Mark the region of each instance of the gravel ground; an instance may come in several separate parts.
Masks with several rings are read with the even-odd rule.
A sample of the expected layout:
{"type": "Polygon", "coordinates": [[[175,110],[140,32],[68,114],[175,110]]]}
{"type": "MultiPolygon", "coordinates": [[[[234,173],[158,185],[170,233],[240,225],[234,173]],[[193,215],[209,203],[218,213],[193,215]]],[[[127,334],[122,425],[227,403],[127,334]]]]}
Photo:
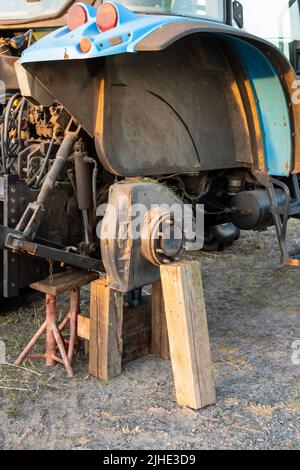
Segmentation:
{"type": "MultiPolygon", "coordinates": [[[[261,234],[244,233],[231,249],[221,254],[201,254],[217,392],[217,405],[198,412],[177,406],[175,402],[171,364],[150,356],[127,365],[122,375],[108,384],[100,384],[97,380],[87,376],[87,361],[83,354],[76,357],[74,367],[77,377],[73,380],[67,380],[60,366],[47,371],[42,363],[25,363],[30,372],[7,365],[0,367],[0,449],[150,449],[300,449],[300,366],[292,363],[292,343],[300,337],[300,270],[280,267],[278,250],[273,230],[261,234]]],[[[33,306],[0,317],[0,338],[7,343],[8,363],[12,361],[42,321],[42,304],[40,300],[33,306]]],[[[296,237],[298,227],[292,224],[292,235],[296,237]]]]}

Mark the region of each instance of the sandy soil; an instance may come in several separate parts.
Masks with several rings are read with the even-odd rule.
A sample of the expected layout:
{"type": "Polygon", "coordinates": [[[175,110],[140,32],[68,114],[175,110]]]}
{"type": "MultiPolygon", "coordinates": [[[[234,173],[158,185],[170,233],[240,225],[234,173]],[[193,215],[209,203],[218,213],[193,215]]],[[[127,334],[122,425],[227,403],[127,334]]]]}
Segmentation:
{"type": "MultiPolygon", "coordinates": [[[[171,364],[150,356],[127,365],[122,375],[107,385],[87,376],[87,360],[83,354],[77,355],[74,366],[77,377],[69,381],[60,366],[47,371],[42,363],[26,363],[27,371],[7,365],[0,367],[0,449],[240,449],[280,448],[300,449],[300,367],[292,364],[292,342],[300,337],[300,270],[281,267],[274,233],[272,229],[262,234],[243,234],[240,240],[228,251],[222,254],[202,255],[205,288],[218,400],[217,405],[198,412],[176,406],[174,397],[171,364]]],[[[42,302],[0,317],[0,339],[7,343],[7,359],[10,364],[42,321],[42,302]]],[[[295,238],[298,230],[293,224],[292,233],[295,238]]]]}

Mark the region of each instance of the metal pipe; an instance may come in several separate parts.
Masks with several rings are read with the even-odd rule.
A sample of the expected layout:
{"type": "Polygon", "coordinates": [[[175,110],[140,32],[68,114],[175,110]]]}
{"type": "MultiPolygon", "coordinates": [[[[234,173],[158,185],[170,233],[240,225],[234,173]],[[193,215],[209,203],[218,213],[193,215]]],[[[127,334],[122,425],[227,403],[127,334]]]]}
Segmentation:
{"type": "Polygon", "coordinates": [[[233,21],[232,3],[232,0],[225,0],[225,4],[226,12],[225,11],[226,19],[226,24],[231,25],[232,27],[233,21]]]}
{"type": "Polygon", "coordinates": [[[55,136],[53,136],[50,142],[46,155],[44,160],[43,165],[37,178],[37,180],[35,184],[35,188],[38,188],[44,176],[45,170],[46,172],[47,167],[51,154],[55,141],[55,136]]]}
{"type": "Polygon", "coordinates": [[[82,211],[82,215],[84,232],[84,237],[85,243],[90,243],[90,235],[89,224],[88,215],[88,211],[87,209],[83,209],[82,211]]]}
{"type": "Polygon", "coordinates": [[[37,199],[38,204],[44,205],[50,192],[52,191],[56,182],[58,178],[62,172],[67,161],[72,152],[74,146],[77,139],[77,134],[68,133],[64,138],[62,143],[58,151],[53,164],[41,188],[41,190],[37,199]]]}
{"type": "Polygon", "coordinates": [[[74,158],[75,166],[76,184],[78,200],[78,206],[80,210],[85,210],[89,209],[93,207],[92,187],[91,178],[91,170],[90,163],[85,159],[85,155],[82,144],[78,143],[75,147],[74,158]]]}
{"type": "Polygon", "coordinates": [[[94,209],[97,210],[97,184],[98,168],[97,161],[94,159],[89,157],[85,157],[84,160],[89,163],[94,165],[93,173],[92,178],[92,189],[93,201],[94,209]]]}

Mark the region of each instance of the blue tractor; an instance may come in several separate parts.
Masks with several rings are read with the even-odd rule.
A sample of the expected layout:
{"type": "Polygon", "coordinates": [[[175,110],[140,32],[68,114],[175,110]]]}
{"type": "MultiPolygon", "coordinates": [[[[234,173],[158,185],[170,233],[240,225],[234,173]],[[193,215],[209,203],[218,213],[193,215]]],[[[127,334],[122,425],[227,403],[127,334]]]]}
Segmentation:
{"type": "Polygon", "coordinates": [[[120,2],[73,3],[66,17],[66,25],[51,32],[24,49],[15,67],[20,93],[10,99],[3,113],[0,188],[7,202],[13,194],[12,213],[8,207],[0,228],[0,244],[4,259],[4,296],[15,295],[20,287],[40,278],[53,266],[71,266],[107,273],[112,287],[123,292],[130,292],[159,279],[159,265],[179,259],[193,244],[184,229],[177,229],[177,215],[170,209],[156,209],[168,205],[191,206],[195,222],[199,205],[203,208],[206,243],[217,248],[234,240],[240,230],[263,230],[275,224],[283,264],[300,266],[300,249],[291,251],[287,242],[287,226],[289,218],[298,218],[300,213],[300,146],[298,92],[295,71],[282,51],[270,42],[245,31],[244,26],[246,15],[242,3],[222,0],[125,0],[120,2]],[[133,208],[137,204],[146,208],[138,236],[133,237],[131,229],[134,224],[133,208]],[[113,218],[103,203],[117,209],[113,218]],[[119,230],[125,218],[127,237],[119,230]],[[173,226],[165,237],[164,225],[173,226]]]}

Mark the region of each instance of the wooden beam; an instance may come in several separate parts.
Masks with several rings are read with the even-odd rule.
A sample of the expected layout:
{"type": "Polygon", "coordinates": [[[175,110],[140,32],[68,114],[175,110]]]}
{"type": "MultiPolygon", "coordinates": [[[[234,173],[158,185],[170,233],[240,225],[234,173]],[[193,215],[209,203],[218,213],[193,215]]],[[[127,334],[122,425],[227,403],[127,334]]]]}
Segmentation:
{"type": "Polygon", "coordinates": [[[151,349],[151,353],[157,357],[165,360],[169,360],[170,358],[169,342],[168,335],[165,311],[161,280],[152,285],[152,332],[151,349]]]}
{"type": "Polygon", "coordinates": [[[78,315],[77,320],[77,335],[81,338],[87,340],[91,339],[90,338],[90,319],[81,315],[78,315]]]}
{"type": "Polygon", "coordinates": [[[202,408],[215,403],[216,399],[209,339],[200,262],[196,261],[184,261],[179,263],[161,266],[161,276],[169,338],[171,358],[178,404],[196,409],[202,408]]]}
{"type": "Polygon", "coordinates": [[[141,304],[135,307],[128,307],[124,309],[123,334],[123,364],[130,362],[139,358],[147,356],[151,351],[151,296],[143,296],[141,304]]]}
{"type": "MultiPolygon", "coordinates": [[[[123,349],[122,360],[123,364],[127,363],[142,357],[146,356],[151,353],[151,296],[143,296],[141,305],[134,307],[125,307],[123,317],[123,327],[122,331],[123,341],[123,349]]],[[[89,351],[90,327],[90,319],[79,314],[78,319],[78,336],[85,340],[85,354],[88,355],[89,351]]]]}
{"type": "Polygon", "coordinates": [[[101,280],[91,283],[90,314],[90,333],[89,356],[89,373],[101,380],[107,381],[120,374],[122,370],[122,352],[123,348],[122,339],[123,311],[123,293],[111,289],[106,280],[101,280]]]}
{"type": "Polygon", "coordinates": [[[79,288],[92,282],[96,280],[99,276],[95,273],[78,270],[69,269],[63,272],[58,273],[41,281],[32,284],[29,286],[33,289],[46,294],[56,296],[63,293],[68,292],[73,289],[79,288]]]}

